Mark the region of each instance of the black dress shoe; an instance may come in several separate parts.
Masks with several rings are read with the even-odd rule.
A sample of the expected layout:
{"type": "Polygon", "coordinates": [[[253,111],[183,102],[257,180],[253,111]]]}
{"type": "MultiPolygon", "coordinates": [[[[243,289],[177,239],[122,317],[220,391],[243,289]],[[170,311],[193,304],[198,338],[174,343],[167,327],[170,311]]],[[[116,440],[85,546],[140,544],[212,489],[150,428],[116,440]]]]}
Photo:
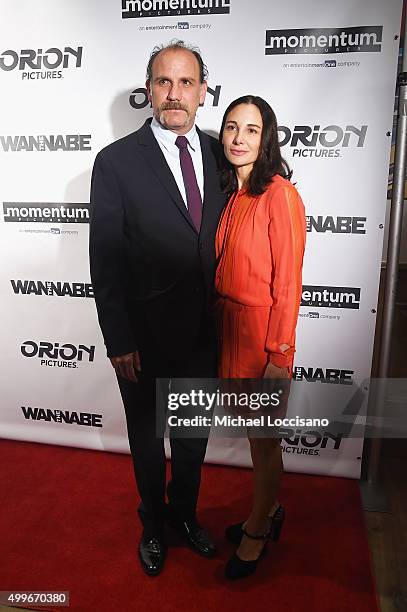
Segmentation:
{"type": "Polygon", "coordinates": [[[161,571],[164,564],[166,553],[166,545],[162,536],[152,536],[146,535],[144,531],[139,545],[139,555],[142,567],[145,573],[151,576],[158,575],[161,571]]]}
{"type": "Polygon", "coordinates": [[[199,554],[208,558],[213,557],[216,553],[216,547],[213,541],[207,532],[195,521],[175,521],[169,518],[168,522],[169,526],[173,528],[189,546],[192,549],[199,554]]]}
{"type": "Polygon", "coordinates": [[[270,532],[263,535],[253,535],[248,533],[244,528],[241,533],[250,539],[263,541],[264,545],[257,559],[247,561],[241,559],[235,552],[225,566],[225,577],[230,580],[235,580],[250,576],[256,572],[258,562],[264,554],[267,543],[270,538],[270,532]]]}

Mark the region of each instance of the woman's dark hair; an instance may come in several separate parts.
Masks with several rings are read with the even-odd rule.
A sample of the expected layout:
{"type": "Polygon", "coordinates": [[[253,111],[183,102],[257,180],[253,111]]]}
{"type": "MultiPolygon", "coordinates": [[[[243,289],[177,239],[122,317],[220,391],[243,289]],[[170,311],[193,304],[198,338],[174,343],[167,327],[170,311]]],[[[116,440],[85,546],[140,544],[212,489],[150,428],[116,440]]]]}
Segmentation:
{"type": "MultiPolygon", "coordinates": [[[[287,163],[282,157],[278,140],[276,116],[268,103],[260,97],[251,95],[247,95],[238,98],[230,103],[224,114],[220,131],[219,138],[220,143],[222,144],[223,134],[226,121],[228,114],[237,106],[243,104],[253,104],[258,108],[261,115],[263,124],[260,144],[258,156],[248,179],[247,189],[249,194],[253,196],[260,195],[264,192],[274,176],[277,174],[289,180],[291,179],[292,173],[287,163]]],[[[223,160],[221,166],[221,187],[225,193],[231,193],[237,189],[238,185],[234,166],[223,156],[223,160]]]]}

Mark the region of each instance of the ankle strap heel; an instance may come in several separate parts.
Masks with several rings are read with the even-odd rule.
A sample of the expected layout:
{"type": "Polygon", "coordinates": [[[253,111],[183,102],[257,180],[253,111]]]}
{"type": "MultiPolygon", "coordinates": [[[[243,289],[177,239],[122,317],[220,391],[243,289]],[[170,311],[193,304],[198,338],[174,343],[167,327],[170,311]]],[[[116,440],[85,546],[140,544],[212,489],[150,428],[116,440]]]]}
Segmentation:
{"type": "Polygon", "coordinates": [[[258,562],[264,555],[268,540],[270,539],[270,532],[260,535],[255,535],[251,534],[244,528],[242,528],[242,534],[248,538],[254,540],[263,541],[264,544],[260,553],[256,559],[247,561],[240,559],[236,551],[227,563],[225,567],[225,575],[227,579],[232,580],[243,578],[255,573],[258,562]]]}
{"type": "Polygon", "coordinates": [[[250,539],[255,540],[269,541],[271,535],[271,531],[261,535],[254,535],[247,532],[246,528],[243,528],[242,531],[244,535],[250,539]]]}

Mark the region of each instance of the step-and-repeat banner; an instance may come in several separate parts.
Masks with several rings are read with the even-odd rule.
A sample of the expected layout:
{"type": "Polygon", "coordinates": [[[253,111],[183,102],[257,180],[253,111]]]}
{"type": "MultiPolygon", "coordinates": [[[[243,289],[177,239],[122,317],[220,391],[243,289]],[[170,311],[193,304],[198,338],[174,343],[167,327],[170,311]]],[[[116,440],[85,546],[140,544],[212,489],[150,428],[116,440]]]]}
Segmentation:
{"type": "MultiPolygon", "coordinates": [[[[99,332],[88,267],[89,185],[94,157],[103,146],[140,127],[151,113],[145,90],[145,67],[153,46],[177,38],[200,47],[209,70],[208,93],[204,106],[198,111],[197,123],[203,130],[217,134],[224,109],[232,99],[248,93],[265,97],[276,111],[283,154],[294,170],[294,180],[306,206],[308,229],[303,278],[304,283],[298,328],[295,377],[307,385],[341,384],[370,377],[381,256],[402,0],[344,0],[336,5],[320,0],[281,2],[270,0],[48,0],[33,3],[2,0],[0,24],[0,214],[1,404],[1,437],[122,452],[129,451],[119,390],[99,332]]],[[[292,428],[283,441],[285,465],[290,470],[352,476],[359,476],[363,440],[310,432],[305,428],[292,428]]],[[[247,440],[215,440],[210,443],[207,460],[240,465],[250,465],[247,440]]]]}

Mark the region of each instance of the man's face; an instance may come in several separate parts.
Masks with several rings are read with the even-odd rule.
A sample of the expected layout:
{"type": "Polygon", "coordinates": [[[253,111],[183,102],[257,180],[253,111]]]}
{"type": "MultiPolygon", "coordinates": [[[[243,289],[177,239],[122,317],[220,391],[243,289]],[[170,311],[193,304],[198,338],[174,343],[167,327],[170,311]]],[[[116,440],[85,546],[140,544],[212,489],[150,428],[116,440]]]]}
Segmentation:
{"type": "Polygon", "coordinates": [[[198,61],[191,51],[180,49],[169,49],[160,52],[153,62],[152,71],[152,79],[146,82],[148,97],[153,107],[153,113],[158,122],[164,127],[180,135],[186,134],[193,126],[198,105],[203,104],[207,88],[207,82],[200,83],[200,74],[198,61]]]}

